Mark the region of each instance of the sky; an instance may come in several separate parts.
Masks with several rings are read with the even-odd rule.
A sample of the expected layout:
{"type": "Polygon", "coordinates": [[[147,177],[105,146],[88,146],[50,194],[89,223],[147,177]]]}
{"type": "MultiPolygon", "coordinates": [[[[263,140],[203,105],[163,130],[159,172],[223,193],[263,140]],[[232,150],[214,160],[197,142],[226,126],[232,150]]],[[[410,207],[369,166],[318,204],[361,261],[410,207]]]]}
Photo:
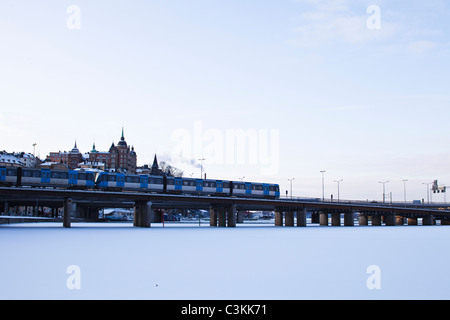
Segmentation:
{"type": "MultiPolygon", "coordinates": [[[[450,2],[443,0],[418,1],[348,0],[226,0],[44,1],[3,0],[0,4],[0,150],[33,152],[33,143],[37,143],[35,153],[44,159],[51,151],[70,150],[76,141],[81,152],[91,151],[94,141],[99,151],[107,151],[112,142],[118,143],[123,126],[127,143],[134,146],[138,157],[138,165],[152,163],[155,152],[159,159],[181,168],[187,176],[201,176],[200,162],[209,178],[279,183],[283,197],[292,180],[293,196],[321,197],[323,169],[325,197],[337,197],[337,181],[343,179],[340,185],[340,199],[382,200],[382,181],[386,181],[386,197],[403,202],[405,185],[407,201],[427,199],[427,183],[438,180],[440,185],[450,184],[450,164],[448,119],[450,115],[450,2]]],[[[433,194],[433,201],[444,201],[444,195],[433,194]]]]}

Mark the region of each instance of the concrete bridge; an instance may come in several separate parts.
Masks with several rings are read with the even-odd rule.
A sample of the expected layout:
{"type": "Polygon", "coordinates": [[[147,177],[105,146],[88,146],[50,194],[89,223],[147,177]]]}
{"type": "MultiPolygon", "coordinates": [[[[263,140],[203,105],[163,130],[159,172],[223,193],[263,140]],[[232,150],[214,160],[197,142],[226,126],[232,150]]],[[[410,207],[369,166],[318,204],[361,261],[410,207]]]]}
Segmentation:
{"type": "Polygon", "coordinates": [[[46,207],[54,209],[63,208],[63,227],[71,227],[72,217],[79,217],[95,221],[98,217],[98,210],[102,208],[134,208],[134,227],[150,227],[155,220],[155,210],[162,209],[199,209],[210,210],[210,227],[235,227],[237,222],[242,222],[242,212],[252,210],[275,211],[275,226],[294,226],[305,227],[307,213],[311,213],[311,222],[326,226],[340,226],[342,218],[344,226],[354,226],[355,214],[359,216],[359,225],[368,225],[370,219],[372,225],[384,225],[392,226],[407,223],[411,225],[417,224],[417,219],[421,217],[423,226],[434,224],[436,220],[440,220],[443,225],[450,224],[450,206],[435,204],[430,205],[373,203],[357,201],[335,202],[312,199],[269,199],[205,196],[127,192],[114,192],[37,188],[0,187],[0,212],[9,212],[11,208],[19,206],[46,207]]]}

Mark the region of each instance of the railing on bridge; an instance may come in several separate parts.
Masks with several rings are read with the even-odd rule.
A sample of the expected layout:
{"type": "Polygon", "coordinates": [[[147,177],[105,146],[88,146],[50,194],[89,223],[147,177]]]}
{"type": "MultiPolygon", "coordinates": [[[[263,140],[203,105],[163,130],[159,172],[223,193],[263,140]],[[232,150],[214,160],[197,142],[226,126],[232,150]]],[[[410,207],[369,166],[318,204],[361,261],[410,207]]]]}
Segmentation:
{"type": "Polygon", "coordinates": [[[287,197],[280,197],[280,200],[294,201],[305,202],[330,203],[349,204],[368,204],[376,206],[393,206],[398,207],[402,206],[413,207],[442,207],[450,210],[450,202],[431,202],[429,203],[415,200],[406,202],[402,201],[386,201],[384,202],[376,200],[368,200],[370,199],[362,200],[350,200],[346,199],[324,198],[326,199],[311,197],[301,197],[295,196],[291,197],[289,196],[287,197]]]}

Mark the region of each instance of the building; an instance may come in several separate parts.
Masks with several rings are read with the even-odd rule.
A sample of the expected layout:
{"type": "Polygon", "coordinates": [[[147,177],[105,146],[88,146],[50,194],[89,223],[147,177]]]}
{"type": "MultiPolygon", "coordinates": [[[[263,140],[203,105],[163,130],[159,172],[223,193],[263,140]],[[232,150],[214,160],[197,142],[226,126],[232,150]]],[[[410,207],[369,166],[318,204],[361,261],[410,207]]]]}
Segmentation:
{"type": "Polygon", "coordinates": [[[78,167],[78,164],[83,162],[83,156],[77,147],[76,140],[73,149],[69,152],[64,151],[64,152],[58,151],[60,152],[50,152],[50,153],[47,157],[46,161],[49,162],[61,163],[65,164],[70,168],[68,169],[72,170],[78,167]]]}
{"type": "Polygon", "coordinates": [[[79,150],[75,142],[74,148],[69,152],[51,152],[47,157],[47,161],[67,164],[70,170],[82,167],[90,167],[103,168],[106,170],[131,173],[136,173],[137,161],[137,156],[133,146],[130,147],[125,140],[123,127],[122,130],[122,134],[117,146],[113,142],[110,147],[109,151],[97,151],[94,143],[91,151],[84,155],[79,150]]]}
{"type": "Polygon", "coordinates": [[[26,166],[24,161],[23,161],[19,158],[13,154],[10,154],[4,151],[0,152],[0,166],[3,167],[24,167],[26,166]]]}
{"type": "Polygon", "coordinates": [[[116,147],[113,141],[109,150],[110,151],[97,151],[94,143],[93,148],[89,153],[89,161],[94,163],[97,162],[102,162],[105,164],[105,168],[108,169],[121,172],[136,173],[137,163],[137,156],[133,146],[129,147],[124,137],[124,131],[122,127],[122,135],[116,147]]]}

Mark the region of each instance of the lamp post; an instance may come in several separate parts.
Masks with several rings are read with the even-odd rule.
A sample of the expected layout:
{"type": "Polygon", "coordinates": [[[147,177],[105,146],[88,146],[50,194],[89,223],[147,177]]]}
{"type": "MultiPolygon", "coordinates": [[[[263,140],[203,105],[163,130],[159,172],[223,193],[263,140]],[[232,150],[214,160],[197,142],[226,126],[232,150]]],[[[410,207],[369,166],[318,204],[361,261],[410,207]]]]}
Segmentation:
{"type": "Polygon", "coordinates": [[[379,183],[383,184],[383,203],[385,203],[385,184],[390,182],[388,181],[379,181],[379,183]]]}
{"type": "Polygon", "coordinates": [[[344,180],[342,179],[338,180],[335,180],[333,181],[337,183],[338,191],[338,202],[340,202],[340,182],[341,182],[344,180]]]}
{"type": "Polygon", "coordinates": [[[287,180],[290,181],[290,190],[291,200],[293,198],[292,191],[292,181],[296,178],[292,178],[287,180]]]}
{"type": "Polygon", "coordinates": [[[408,180],[409,179],[404,179],[402,180],[404,184],[404,198],[405,208],[407,204],[406,189],[406,183],[408,180]]]}
{"type": "Polygon", "coordinates": [[[33,148],[33,155],[35,158],[35,148],[37,144],[38,143],[34,143],[32,144],[33,148]]]}
{"type": "Polygon", "coordinates": [[[429,185],[434,184],[431,182],[429,183],[422,183],[422,184],[427,186],[427,203],[430,204],[430,196],[429,185]]]}
{"type": "Polygon", "coordinates": [[[324,194],[324,174],[326,171],[327,170],[322,170],[320,171],[322,175],[322,200],[324,203],[324,197],[325,199],[324,194]]]}

